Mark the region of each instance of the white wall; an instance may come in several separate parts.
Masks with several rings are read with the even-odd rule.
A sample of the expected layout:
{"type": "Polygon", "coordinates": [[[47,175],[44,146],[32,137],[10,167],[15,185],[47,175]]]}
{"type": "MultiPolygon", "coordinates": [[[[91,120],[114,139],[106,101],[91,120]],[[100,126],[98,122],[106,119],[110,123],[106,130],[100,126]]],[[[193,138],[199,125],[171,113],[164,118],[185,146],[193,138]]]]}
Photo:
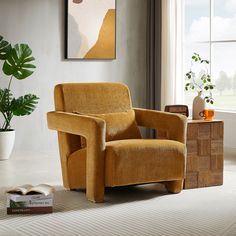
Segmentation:
{"type": "MultiPolygon", "coordinates": [[[[25,93],[36,93],[40,98],[40,102],[36,111],[31,115],[27,117],[15,118],[13,124],[16,131],[16,139],[15,150],[26,150],[44,152],[53,152],[57,151],[57,141],[56,132],[47,130],[46,119],[46,112],[54,109],[53,102],[53,89],[56,84],[64,82],[84,82],[107,81],[125,82],[130,87],[134,106],[145,107],[146,87],[146,0],[117,0],[117,59],[112,61],[72,61],[64,60],[64,0],[0,0],[0,34],[12,43],[24,42],[29,44],[33,50],[33,54],[36,59],[37,69],[33,76],[23,81],[14,81],[12,87],[13,90],[16,95],[21,95],[25,93]]],[[[0,83],[1,87],[6,85],[4,76],[1,74],[0,83]]]]}
{"type": "Polygon", "coordinates": [[[216,112],[216,119],[223,120],[224,122],[224,141],[225,151],[234,153],[236,156],[236,121],[235,123],[236,117],[236,113],[234,112],[218,112],[220,111],[216,112]]]}

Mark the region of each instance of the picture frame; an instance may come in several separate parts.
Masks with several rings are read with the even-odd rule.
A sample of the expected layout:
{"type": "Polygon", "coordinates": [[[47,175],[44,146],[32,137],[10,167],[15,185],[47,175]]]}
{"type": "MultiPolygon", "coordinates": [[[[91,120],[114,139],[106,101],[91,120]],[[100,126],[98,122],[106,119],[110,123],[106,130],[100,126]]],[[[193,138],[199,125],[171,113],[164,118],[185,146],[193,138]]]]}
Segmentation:
{"type": "Polygon", "coordinates": [[[65,59],[80,60],[112,60],[116,59],[116,0],[65,0],[65,59]]]}

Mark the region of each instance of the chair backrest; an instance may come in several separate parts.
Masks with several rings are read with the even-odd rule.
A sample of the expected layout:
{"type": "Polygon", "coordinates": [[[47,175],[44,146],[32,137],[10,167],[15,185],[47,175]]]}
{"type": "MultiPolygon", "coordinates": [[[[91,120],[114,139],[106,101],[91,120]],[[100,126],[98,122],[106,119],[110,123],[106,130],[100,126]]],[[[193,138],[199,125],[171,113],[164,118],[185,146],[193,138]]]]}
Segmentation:
{"type": "Polygon", "coordinates": [[[55,109],[58,111],[73,112],[77,112],[95,114],[100,114],[126,111],[132,108],[129,89],[126,85],[119,83],[66,83],[64,84],[60,84],[55,87],[54,95],[55,99],[55,109]]]}

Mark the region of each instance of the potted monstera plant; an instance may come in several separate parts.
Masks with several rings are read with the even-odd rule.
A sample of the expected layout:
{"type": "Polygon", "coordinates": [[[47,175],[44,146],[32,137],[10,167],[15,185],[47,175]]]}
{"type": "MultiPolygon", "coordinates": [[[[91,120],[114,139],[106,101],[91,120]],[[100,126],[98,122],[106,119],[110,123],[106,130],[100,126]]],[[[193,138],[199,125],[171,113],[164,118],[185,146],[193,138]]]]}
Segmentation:
{"type": "Polygon", "coordinates": [[[0,112],[2,115],[0,130],[0,160],[8,159],[12,151],[14,145],[15,135],[15,130],[11,126],[11,121],[14,116],[21,116],[30,115],[35,109],[39,99],[36,95],[32,94],[27,94],[16,98],[11,90],[14,79],[23,80],[32,75],[36,67],[33,63],[35,59],[32,55],[32,51],[30,47],[26,44],[17,44],[13,46],[5,40],[0,35],[0,59],[2,62],[2,70],[4,75],[9,79],[8,86],[5,88],[0,87],[0,112]]]}

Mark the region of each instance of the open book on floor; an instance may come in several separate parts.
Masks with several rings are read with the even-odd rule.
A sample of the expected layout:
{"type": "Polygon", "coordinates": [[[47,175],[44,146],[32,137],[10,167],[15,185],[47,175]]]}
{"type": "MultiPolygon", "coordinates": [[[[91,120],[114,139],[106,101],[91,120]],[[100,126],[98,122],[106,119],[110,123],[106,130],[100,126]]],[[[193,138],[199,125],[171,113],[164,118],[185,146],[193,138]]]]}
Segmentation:
{"type": "Polygon", "coordinates": [[[42,194],[46,196],[54,192],[54,188],[52,186],[45,184],[41,184],[34,186],[29,184],[25,184],[25,185],[18,186],[10,189],[6,192],[8,193],[17,194],[25,195],[42,194]]]}
{"type": "Polygon", "coordinates": [[[42,184],[34,186],[33,186],[29,184],[25,184],[27,185],[18,186],[10,189],[6,192],[7,194],[7,213],[10,214],[24,214],[26,213],[31,214],[50,213],[52,212],[53,204],[53,198],[54,188],[51,186],[46,184],[42,184]]]}

